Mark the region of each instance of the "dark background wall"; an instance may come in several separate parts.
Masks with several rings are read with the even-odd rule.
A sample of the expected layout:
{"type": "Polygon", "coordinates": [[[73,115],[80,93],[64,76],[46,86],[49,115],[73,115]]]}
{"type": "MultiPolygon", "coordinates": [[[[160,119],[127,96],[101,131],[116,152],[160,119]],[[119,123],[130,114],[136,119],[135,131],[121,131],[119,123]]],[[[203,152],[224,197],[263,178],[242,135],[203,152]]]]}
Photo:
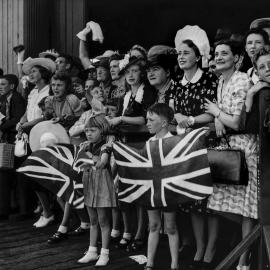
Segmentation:
{"type": "Polygon", "coordinates": [[[78,57],[78,40],[75,34],[84,27],[86,22],[92,20],[99,22],[104,32],[105,40],[103,46],[90,41],[89,44],[92,49],[90,53],[93,56],[99,54],[106,49],[119,49],[121,53],[127,51],[133,44],[140,44],[148,48],[155,44],[161,44],[174,45],[174,38],[177,30],[188,24],[192,25],[196,24],[206,30],[211,40],[213,38],[217,28],[227,26],[237,33],[244,33],[249,27],[250,22],[255,18],[264,17],[270,17],[270,0],[259,0],[255,1],[247,0],[225,0],[223,1],[213,0],[138,0],[134,1],[126,0],[24,0],[25,4],[25,32],[24,39],[30,55],[35,56],[41,51],[46,49],[53,48],[61,52],[68,53],[78,57]]]}

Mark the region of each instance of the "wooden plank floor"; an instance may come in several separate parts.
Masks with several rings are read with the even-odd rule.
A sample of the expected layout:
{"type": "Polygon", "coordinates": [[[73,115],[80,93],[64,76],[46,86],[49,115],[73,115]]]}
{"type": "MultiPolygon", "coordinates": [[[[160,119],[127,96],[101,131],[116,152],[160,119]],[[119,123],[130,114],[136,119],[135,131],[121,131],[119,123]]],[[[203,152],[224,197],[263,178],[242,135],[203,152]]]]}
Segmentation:
{"type": "MultiPolygon", "coordinates": [[[[49,270],[60,269],[64,270],[73,269],[96,269],[90,264],[82,265],[77,263],[78,259],[83,256],[84,251],[88,248],[88,235],[76,237],[72,236],[67,240],[61,243],[53,245],[48,245],[47,242],[48,237],[56,231],[57,225],[55,224],[46,228],[40,229],[36,229],[31,226],[35,221],[31,219],[26,221],[0,222],[0,270],[32,270],[36,269],[49,270]]],[[[119,269],[138,270],[143,269],[143,267],[128,257],[128,256],[136,254],[130,254],[124,251],[117,250],[111,247],[110,264],[102,269],[106,270],[121,270],[119,269]]],[[[170,261],[169,251],[167,242],[165,239],[161,241],[161,245],[159,248],[159,254],[157,254],[157,269],[160,270],[169,269],[170,261]]],[[[145,250],[138,252],[137,254],[145,254],[145,250]]]]}
{"type": "MultiPolygon", "coordinates": [[[[84,251],[88,248],[88,235],[85,235],[77,237],[71,236],[65,241],[58,244],[48,245],[46,240],[57,230],[57,223],[46,228],[36,229],[32,226],[36,219],[29,219],[25,221],[10,221],[0,222],[0,270],[57,270],[86,269],[91,270],[95,269],[93,265],[89,264],[83,265],[77,263],[78,259],[83,256],[84,251]]],[[[136,254],[131,254],[111,247],[110,252],[110,265],[101,269],[108,270],[142,270],[143,266],[130,259],[129,256],[141,254],[146,255],[146,250],[141,251],[136,254]]],[[[156,270],[170,270],[170,257],[168,243],[166,236],[162,236],[156,258],[156,270]]],[[[220,234],[223,236],[218,245],[218,255],[217,263],[225,257],[229,250],[226,242],[229,238],[230,232],[226,227],[224,232],[220,234]]],[[[188,261],[180,261],[181,270],[187,270],[188,261]]]]}

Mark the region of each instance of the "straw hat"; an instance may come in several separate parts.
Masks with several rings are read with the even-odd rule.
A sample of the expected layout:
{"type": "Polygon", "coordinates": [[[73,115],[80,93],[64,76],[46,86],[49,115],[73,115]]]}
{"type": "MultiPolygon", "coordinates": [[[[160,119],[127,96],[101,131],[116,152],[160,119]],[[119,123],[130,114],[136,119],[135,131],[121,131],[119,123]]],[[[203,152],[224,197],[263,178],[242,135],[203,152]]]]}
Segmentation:
{"type": "Polygon", "coordinates": [[[41,58],[34,58],[28,57],[24,62],[22,68],[23,72],[28,75],[30,72],[33,66],[37,66],[38,65],[43,67],[50,71],[52,73],[54,73],[56,69],[56,64],[51,59],[47,58],[39,57],[41,58]]]}
{"type": "Polygon", "coordinates": [[[59,53],[54,50],[54,49],[50,50],[47,50],[43,52],[39,53],[39,57],[42,58],[49,58],[53,60],[53,59],[56,60],[56,59],[59,55],[59,53]]]}
{"type": "Polygon", "coordinates": [[[42,144],[46,144],[46,140],[48,144],[50,140],[59,143],[65,143],[69,144],[70,143],[70,139],[64,127],[59,124],[55,124],[51,121],[44,121],[39,123],[33,127],[30,133],[30,137],[29,141],[30,147],[33,152],[41,148],[42,144]]]}
{"type": "Polygon", "coordinates": [[[182,41],[190,39],[198,48],[202,57],[202,61],[203,67],[207,66],[208,60],[210,57],[210,45],[209,40],[205,31],[198,26],[196,25],[192,26],[190,25],[186,25],[185,27],[177,31],[175,38],[175,47],[178,52],[179,48],[179,47],[182,42],[182,41]]]}

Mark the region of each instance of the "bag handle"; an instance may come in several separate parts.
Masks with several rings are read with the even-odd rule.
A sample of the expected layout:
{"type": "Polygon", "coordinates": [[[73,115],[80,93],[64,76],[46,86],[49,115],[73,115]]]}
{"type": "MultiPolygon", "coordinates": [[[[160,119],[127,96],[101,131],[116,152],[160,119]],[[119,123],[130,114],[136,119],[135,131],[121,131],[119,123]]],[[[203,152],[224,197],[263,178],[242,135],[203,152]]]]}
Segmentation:
{"type": "Polygon", "coordinates": [[[231,150],[231,148],[228,137],[227,138],[226,134],[223,134],[223,138],[224,138],[227,144],[228,148],[230,148],[231,150]]]}

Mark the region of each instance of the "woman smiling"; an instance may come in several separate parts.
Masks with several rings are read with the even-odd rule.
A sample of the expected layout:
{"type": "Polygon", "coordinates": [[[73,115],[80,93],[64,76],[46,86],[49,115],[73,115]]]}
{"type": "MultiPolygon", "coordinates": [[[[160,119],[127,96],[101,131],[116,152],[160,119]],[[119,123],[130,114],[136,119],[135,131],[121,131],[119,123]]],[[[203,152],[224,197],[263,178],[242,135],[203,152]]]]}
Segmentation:
{"type": "MultiPolygon", "coordinates": [[[[247,74],[235,70],[235,65],[239,58],[239,50],[232,41],[221,41],[216,45],[215,52],[215,57],[217,68],[221,73],[218,89],[218,103],[215,104],[207,100],[205,105],[206,111],[215,117],[216,134],[222,138],[227,132],[226,127],[235,130],[239,130],[240,120],[240,116],[246,97],[251,85],[247,74]]],[[[257,201],[257,142],[256,135],[248,134],[241,134],[228,136],[230,147],[234,149],[239,149],[244,151],[249,173],[249,181],[247,186],[215,184],[213,194],[209,197],[208,207],[213,210],[238,215],[241,217],[242,227],[242,238],[246,237],[251,231],[258,216],[257,201]]],[[[245,270],[249,269],[250,261],[247,251],[240,258],[237,269],[245,270]]],[[[212,225],[209,229],[209,233],[216,236],[218,232],[218,225],[217,218],[213,217],[212,221],[212,225]]],[[[206,251],[215,250],[215,242],[208,243],[206,251]]],[[[222,145],[225,145],[222,140],[222,145]]]]}

